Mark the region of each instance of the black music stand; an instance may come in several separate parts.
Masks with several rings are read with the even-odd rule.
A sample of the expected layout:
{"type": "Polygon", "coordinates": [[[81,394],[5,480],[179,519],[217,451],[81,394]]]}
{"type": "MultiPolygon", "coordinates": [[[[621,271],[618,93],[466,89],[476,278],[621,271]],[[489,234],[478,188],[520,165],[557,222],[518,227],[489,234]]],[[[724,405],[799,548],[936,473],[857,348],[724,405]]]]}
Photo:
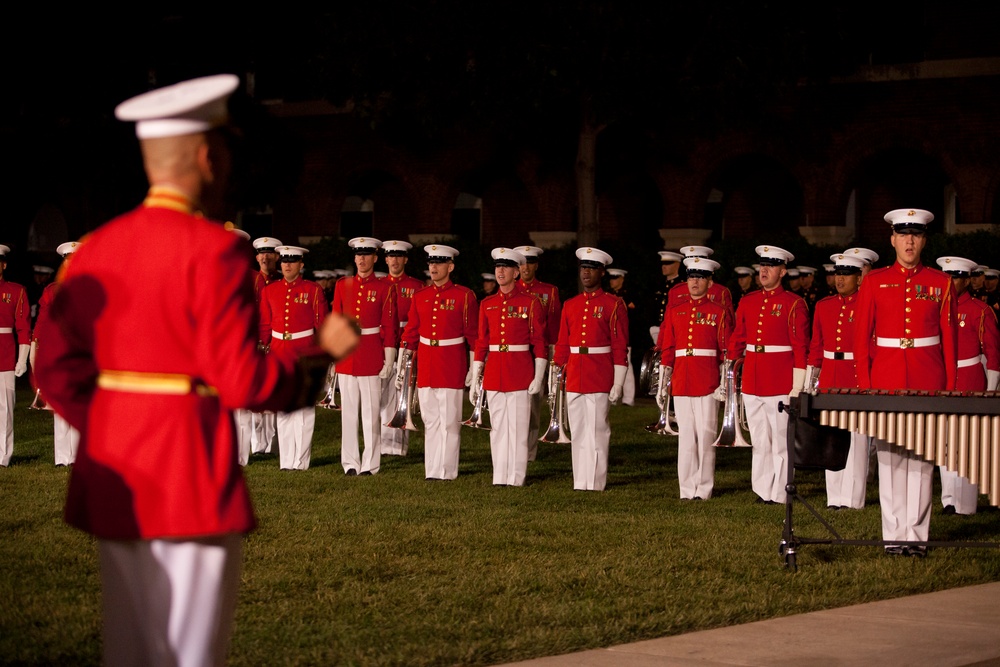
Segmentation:
{"type": "MultiPolygon", "coordinates": [[[[831,426],[820,425],[813,415],[817,412],[811,405],[813,397],[804,392],[788,404],[779,401],[779,410],[788,414],[787,442],[786,513],[782,536],[778,549],[785,560],[785,568],[797,571],[796,553],[801,545],[816,544],[857,546],[887,546],[884,540],[854,540],[842,538],[833,526],[827,521],[798,493],[794,478],[796,467],[818,469],[841,470],[845,467],[850,445],[850,432],[831,426]],[[833,536],[829,538],[809,538],[795,535],[793,523],[793,505],[796,501],[802,504],[826,529],[833,536]]],[[[893,545],[912,546],[1000,548],[1000,542],[919,541],[902,541],[894,540],[893,545]]]]}

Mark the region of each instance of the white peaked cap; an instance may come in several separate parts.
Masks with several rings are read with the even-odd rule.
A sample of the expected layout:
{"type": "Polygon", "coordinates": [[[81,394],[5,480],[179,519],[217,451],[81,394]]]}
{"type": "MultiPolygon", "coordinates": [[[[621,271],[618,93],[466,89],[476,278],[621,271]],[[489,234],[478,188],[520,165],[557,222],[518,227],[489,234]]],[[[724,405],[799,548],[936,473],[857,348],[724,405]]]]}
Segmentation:
{"type": "Polygon", "coordinates": [[[144,93],[123,102],[116,107],[115,114],[120,121],[136,121],[136,134],[141,139],[159,138],[200,133],[225,123],[227,119],[227,100],[239,85],[239,78],[231,74],[221,74],[189,80],[144,93]]]}

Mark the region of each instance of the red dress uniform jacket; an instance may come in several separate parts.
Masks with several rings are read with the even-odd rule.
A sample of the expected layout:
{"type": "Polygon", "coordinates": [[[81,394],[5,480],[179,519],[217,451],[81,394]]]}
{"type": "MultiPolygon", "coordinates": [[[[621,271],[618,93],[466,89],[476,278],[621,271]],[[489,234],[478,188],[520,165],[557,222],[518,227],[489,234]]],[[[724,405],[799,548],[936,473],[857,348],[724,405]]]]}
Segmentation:
{"type": "Polygon", "coordinates": [[[970,364],[957,367],[956,390],[965,391],[984,391],[987,386],[986,372],[979,360],[980,354],[986,357],[986,369],[1000,372],[1000,336],[998,332],[997,318],[993,311],[985,302],[974,298],[966,291],[957,298],[957,344],[958,348],[957,355],[958,363],[970,364]],[[974,358],[976,363],[970,363],[974,358]]]}
{"type": "Polygon", "coordinates": [[[411,306],[411,302],[415,294],[426,286],[424,282],[403,273],[399,278],[394,278],[391,274],[382,279],[393,287],[396,293],[395,296],[399,322],[400,330],[406,325],[411,306]]]}
{"type": "Polygon", "coordinates": [[[697,300],[687,299],[669,308],[661,329],[662,346],[661,351],[661,366],[672,366],[671,394],[677,396],[704,396],[712,393],[720,384],[719,363],[724,359],[728,340],[732,332],[732,321],[727,309],[717,302],[709,300],[707,296],[697,300]]]}
{"type": "Polygon", "coordinates": [[[912,269],[906,269],[897,262],[893,266],[872,271],[863,280],[859,293],[856,322],[855,355],[859,387],[881,389],[951,390],[955,388],[957,359],[956,309],[950,276],[942,272],[919,264],[912,269]],[[940,337],[940,343],[926,346],[904,347],[909,340],[940,337]],[[898,345],[891,347],[871,346],[873,338],[896,339],[898,345]]]}
{"type": "Polygon", "coordinates": [[[25,289],[19,284],[0,279],[0,328],[8,331],[0,334],[0,371],[14,371],[18,355],[18,346],[30,344],[31,337],[30,314],[30,307],[25,289]]]}
{"type": "Polygon", "coordinates": [[[820,369],[819,388],[857,388],[856,368],[854,356],[855,327],[858,292],[853,294],[845,297],[838,295],[829,296],[816,303],[812,326],[812,336],[808,357],[808,364],[820,369]]]}
{"type": "Polygon", "coordinates": [[[546,345],[554,345],[558,338],[560,322],[561,304],[558,288],[553,285],[536,280],[526,284],[523,280],[518,280],[518,284],[524,289],[538,297],[544,309],[545,329],[545,339],[546,345]]]}
{"type": "Polygon", "coordinates": [[[480,304],[478,334],[474,357],[475,361],[485,361],[489,351],[490,359],[484,369],[483,390],[507,392],[526,390],[534,378],[534,358],[548,359],[545,334],[544,308],[536,296],[527,292],[516,283],[507,295],[500,291],[483,299],[480,304]],[[527,351],[503,351],[506,346],[528,346],[527,351]],[[490,351],[490,346],[500,346],[500,350],[490,351]]]}
{"type": "Polygon", "coordinates": [[[450,280],[441,286],[432,285],[417,292],[412,299],[407,324],[402,333],[401,347],[417,351],[417,387],[463,389],[468,369],[468,351],[475,348],[478,335],[479,303],[473,291],[468,288],[454,284],[450,280]],[[440,341],[453,344],[439,345],[440,341]]]}
{"type": "Polygon", "coordinates": [[[190,204],[175,191],[153,188],[143,206],[112,221],[95,231],[66,267],[62,285],[39,324],[41,344],[37,352],[36,378],[47,401],[81,433],[80,449],[70,479],[66,509],[67,523],[106,539],[178,538],[245,532],[255,525],[252,508],[238,461],[232,409],[293,410],[301,381],[290,359],[257,352],[256,310],[243,241],[218,225],[190,214],[190,204]]]}
{"type": "Polygon", "coordinates": [[[357,376],[369,376],[378,375],[384,366],[384,348],[397,348],[399,336],[398,315],[395,299],[395,291],[390,283],[384,281],[372,274],[363,278],[357,275],[343,278],[336,282],[331,310],[355,318],[362,330],[362,336],[354,353],[336,365],[336,372],[357,376]]]}
{"type": "Polygon", "coordinates": [[[741,392],[756,396],[776,396],[790,393],[794,368],[805,369],[810,333],[809,313],[804,299],[779,287],[773,290],[759,290],[743,296],[736,314],[734,330],[729,342],[727,359],[734,360],[746,354],[742,372],[741,392]],[[768,351],[769,347],[792,348],[786,351],[768,351]]]}
{"type": "Polygon", "coordinates": [[[261,291],[260,310],[260,340],[270,347],[270,353],[294,355],[297,351],[308,348],[314,344],[315,333],[320,327],[328,312],[326,300],[322,290],[317,283],[304,279],[300,275],[290,282],[284,279],[269,284],[261,291]]]}
{"type": "MultiPolygon", "coordinates": [[[[712,281],[704,298],[708,300],[722,305],[727,312],[730,323],[734,321],[734,309],[732,296],[728,287],[712,281]]],[[[691,297],[686,281],[682,281],[673,286],[668,293],[668,299],[667,310],[674,305],[690,301],[691,297]]],[[[661,321],[661,331],[658,337],[657,347],[663,350],[663,335],[662,330],[664,325],[661,321]]],[[[668,317],[665,310],[664,320],[668,317]]]]}
{"type": "MultiPolygon", "coordinates": [[[[57,281],[46,285],[39,299],[38,306],[38,317],[40,321],[42,313],[46,312],[52,301],[53,300],[60,283],[57,281]]],[[[36,330],[32,332],[32,340],[38,342],[38,331],[36,326],[36,330]]]]}
{"type": "Polygon", "coordinates": [[[627,307],[622,299],[599,288],[592,292],[585,292],[570,299],[563,306],[559,336],[554,353],[554,361],[557,366],[565,366],[566,391],[576,393],[608,393],[614,382],[614,366],[625,366],[629,339],[627,307]],[[571,353],[570,348],[590,348],[611,347],[610,353],[571,353]]]}
{"type": "Polygon", "coordinates": [[[261,293],[266,286],[283,278],[280,273],[275,273],[268,276],[259,271],[251,271],[254,277],[254,292],[258,304],[260,303],[261,293]]]}

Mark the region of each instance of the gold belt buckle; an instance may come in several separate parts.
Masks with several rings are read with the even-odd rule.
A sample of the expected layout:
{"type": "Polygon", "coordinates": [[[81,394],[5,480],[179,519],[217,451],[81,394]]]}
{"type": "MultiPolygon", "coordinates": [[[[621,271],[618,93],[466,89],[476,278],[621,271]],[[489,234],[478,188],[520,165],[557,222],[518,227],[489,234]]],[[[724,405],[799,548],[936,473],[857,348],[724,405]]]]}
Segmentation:
{"type": "Polygon", "coordinates": [[[430,346],[437,346],[439,345],[439,341],[436,339],[432,339],[429,343],[430,346]]]}
{"type": "Polygon", "coordinates": [[[507,344],[503,344],[499,346],[499,351],[502,352],[507,352],[508,350],[508,346],[507,344]]]}
{"type": "Polygon", "coordinates": [[[588,354],[589,352],[589,348],[585,346],[581,346],[580,348],[579,346],[579,353],[582,354],[588,354]]]}
{"type": "Polygon", "coordinates": [[[763,345],[755,345],[753,350],[757,353],[764,353],[765,351],[765,346],[763,345]]]}
{"type": "Polygon", "coordinates": [[[287,332],[282,334],[282,339],[287,341],[292,339],[292,334],[287,332]]]}
{"type": "Polygon", "coordinates": [[[691,348],[687,348],[685,351],[685,356],[694,356],[694,350],[691,348]]]}
{"type": "Polygon", "coordinates": [[[914,338],[900,338],[900,348],[903,349],[914,348],[914,338]]]}

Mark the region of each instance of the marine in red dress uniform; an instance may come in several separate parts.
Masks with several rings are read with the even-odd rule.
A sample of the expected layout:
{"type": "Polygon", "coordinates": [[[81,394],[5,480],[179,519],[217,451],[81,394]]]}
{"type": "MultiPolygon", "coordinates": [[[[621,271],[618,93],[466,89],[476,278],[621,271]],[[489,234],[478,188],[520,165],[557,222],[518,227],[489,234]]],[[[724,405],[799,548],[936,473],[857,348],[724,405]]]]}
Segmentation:
{"type": "MultiPolygon", "coordinates": [[[[408,260],[407,252],[413,247],[409,242],[393,240],[384,242],[382,247],[389,272],[383,280],[390,284],[395,291],[400,331],[405,327],[414,293],[425,287],[424,282],[406,274],[405,267],[408,260]]],[[[398,400],[398,391],[395,385],[395,374],[382,382],[381,395],[381,450],[383,455],[396,455],[403,456],[407,455],[409,434],[407,430],[388,427],[387,425],[395,414],[398,400]]]]}
{"type": "Polygon", "coordinates": [[[720,384],[719,360],[724,358],[728,339],[732,331],[732,321],[728,310],[720,303],[709,299],[707,295],[713,273],[720,267],[717,262],[703,257],[685,258],[689,297],[669,308],[661,327],[660,384],[656,401],[663,410],[669,382],[678,426],[678,473],[680,498],[687,500],[708,500],[714,489],[715,441],[717,435],[719,404],[714,395],[720,384]]]}
{"type": "MultiPolygon", "coordinates": [[[[955,389],[957,358],[956,307],[950,278],[942,272],[922,265],[919,255],[926,244],[925,229],[934,216],[928,211],[916,209],[897,209],[886,214],[885,218],[892,226],[891,242],[897,259],[891,267],[871,271],[863,280],[859,293],[856,322],[855,355],[859,387],[863,389],[914,389],[934,391],[955,389]]],[[[883,533],[887,554],[925,555],[925,545],[905,545],[898,542],[926,541],[929,535],[933,465],[902,447],[876,438],[883,533]]]]}
{"type": "MultiPolygon", "coordinates": [[[[479,303],[473,291],[450,280],[458,250],[445,245],[433,244],[424,247],[433,284],[417,292],[413,297],[401,342],[402,355],[417,354],[417,392],[424,429],[425,455],[425,479],[451,480],[457,477],[459,464],[463,391],[468,377],[469,353],[476,345],[478,334],[479,303]]],[[[399,390],[403,391],[401,374],[397,374],[399,390]]],[[[400,356],[400,368],[405,363],[400,356]]]]}
{"type": "Polygon", "coordinates": [[[470,389],[470,400],[474,406],[478,400],[478,376],[483,373],[482,390],[486,392],[491,424],[490,436],[495,485],[523,486],[526,474],[528,451],[528,427],[530,415],[529,396],[540,392],[547,363],[544,310],[538,298],[522,289],[517,283],[519,267],[525,260],[520,252],[507,248],[495,248],[492,252],[499,291],[481,301],[479,313],[478,338],[475,351],[470,389]]]}
{"type": "MultiPolygon", "coordinates": [[[[276,249],[284,243],[273,237],[259,237],[252,242],[256,253],[255,257],[260,269],[253,274],[254,293],[258,308],[256,313],[259,317],[259,306],[263,289],[268,285],[281,279],[281,274],[277,267],[278,255],[276,249]]],[[[252,453],[270,453],[276,432],[276,413],[268,411],[260,413],[251,411],[251,434],[250,441],[252,453]]],[[[259,349],[266,352],[269,348],[270,340],[265,338],[259,341],[259,349]]],[[[244,411],[240,410],[237,414],[241,415],[244,411]]]]}
{"type": "MultiPolygon", "coordinates": [[[[836,295],[832,295],[818,301],[815,307],[805,389],[814,395],[819,388],[857,388],[857,380],[854,356],[855,327],[858,290],[864,260],[856,256],[836,254],[831,257],[834,264],[836,295]]],[[[833,509],[862,508],[865,503],[868,466],[868,437],[854,431],[851,435],[851,443],[845,468],[839,471],[826,471],[827,504],[833,509]]]]}
{"type": "Polygon", "coordinates": [[[585,291],[564,304],[554,362],[564,373],[571,442],[574,485],[575,490],[603,490],[606,485],[610,438],[609,405],[621,398],[625,379],[629,336],[627,307],[619,297],[607,293],[600,287],[606,266],[612,262],[611,256],[597,248],[583,247],[575,251],[580,264],[579,275],[585,291]]]}
{"type": "MultiPolygon", "coordinates": [[[[561,308],[561,304],[558,288],[554,285],[540,281],[536,277],[540,255],[544,253],[543,248],[527,245],[514,248],[524,256],[525,262],[519,267],[520,271],[519,286],[524,290],[537,296],[543,306],[545,323],[545,340],[551,360],[552,350],[558,336],[561,308]]],[[[543,385],[543,390],[531,396],[529,400],[531,412],[528,436],[529,449],[528,462],[535,460],[537,453],[540,413],[544,389],[543,385]]]]}
{"type": "Polygon", "coordinates": [[[787,456],[787,413],[778,411],[778,403],[800,393],[805,379],[806,359],[810,333],[808,311],[802,298],[787,291],[780,284],[786,270],[786,263],[794,259],[792,254],[780,248],[762,245],[755,248],[760,260],[761,290],[744,295],[736,312],[734,331],[729,341],[727,359],[731,362],[745,355],[742,373],[741,388],[752,444],[752,487],[761,502],[772,504],[786,502],[787,456]]]}
{"type": "MultiPolygon", "coordinates": [[[[973,298],[969,290],[971,272],[978,268],[976,263],[961,257],[940,257],[936,262],[951,278],[956,301],[957,317],[957,361],[956,390],[975,392],[987,390],[996,390],[1000,379],[1000,342],[996,315],[984,301],[973,298]]],[[[941,485],[941,499],[945,514],[976,514],[979,491],[977,485],[940,465],[941,485]]]]}
{"type": "MultiPolygon", "coordinates": [[[[303,278],[304,256],[309,250],[293,246],[278,246],[278,251],[283,279],[269,284],[262,292],[260,303],[260,339],[270,341],[268,354],[292,356],[312,346],[315,336],[328,312],[326,300],[319,285],[303,278]]],[[[280,468],[284,470],[305,470],[309,468],[311,457],[311,443],[315,426],[315,406],[309,405],[292,412],[278,412],[276,420],[280,468]]]]}
{"type": "Polygon", "coordinates": [[[381,241],[368,237],[355,237],[348,242],[355,253],[356,275],[342,278],[335,287],[332,310],[354,319],[361,328],[361,341],[355,353],[336,367],[341,396],[342,438],[341,460],[346,475],[370,475],[379,472],[381,455],[381,429],[380,414],[381,380],[391,378],[396,355],[399,332],[396,293],[391,284],[374,275],[374,266],[381,241]],[[358,442],[359,414],[365,449],[362,456],[358,442]]]}
{"type": "Polygon", "coordinates": [[[11,249],[4,245],[0,245],[0,383],[0,467],[8,467],[13,451],[13,410],[15,402],[15,378],[26,373],[31,340],[30,309],[27,293],[23,286],[5,280],[3,276],[7,263],[6,259],[11,249]]]}

